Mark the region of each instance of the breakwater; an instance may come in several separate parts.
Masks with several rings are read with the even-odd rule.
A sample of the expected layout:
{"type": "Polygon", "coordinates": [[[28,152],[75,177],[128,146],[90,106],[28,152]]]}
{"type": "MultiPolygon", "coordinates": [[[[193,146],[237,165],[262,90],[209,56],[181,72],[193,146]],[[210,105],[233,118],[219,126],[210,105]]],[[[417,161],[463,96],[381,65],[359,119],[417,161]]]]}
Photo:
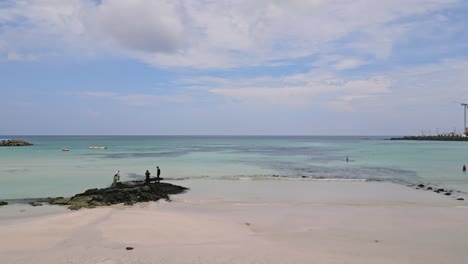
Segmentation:
{"type": "Polygon", "coordinates": [[[421,140],[434,141],[468,141],[468,137],[454,136],[406,136],[402,137],[390,138],[390,140],[418,140],[423,141],[421,140]]]}

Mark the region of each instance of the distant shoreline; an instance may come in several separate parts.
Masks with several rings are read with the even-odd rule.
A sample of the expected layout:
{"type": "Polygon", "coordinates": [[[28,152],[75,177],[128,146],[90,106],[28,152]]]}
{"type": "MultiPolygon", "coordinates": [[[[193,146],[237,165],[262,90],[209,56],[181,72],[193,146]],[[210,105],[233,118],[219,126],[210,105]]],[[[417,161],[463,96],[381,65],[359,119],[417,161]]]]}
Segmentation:
{"type": "Polygon", "coordinates": [[[468,137],[450,136],[404,136],[406,137],[390,138],[390,140],[416,140],[421,141],[425,140],[430,141],[468,141],[468,137]]]}

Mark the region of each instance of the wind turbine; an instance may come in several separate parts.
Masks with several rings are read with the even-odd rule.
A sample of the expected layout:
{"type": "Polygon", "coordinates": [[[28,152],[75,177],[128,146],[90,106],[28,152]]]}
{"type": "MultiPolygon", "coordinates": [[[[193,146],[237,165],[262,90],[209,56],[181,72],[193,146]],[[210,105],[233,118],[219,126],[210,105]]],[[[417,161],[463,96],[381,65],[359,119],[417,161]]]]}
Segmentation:
{"type": "Polygon", "coordinates": [[[466,112],[468,105],[468,103],[455,102],[458,103],[464,107],[464,129],[463,133],[465,134],[467,133],[466,126],[466,112]]]}

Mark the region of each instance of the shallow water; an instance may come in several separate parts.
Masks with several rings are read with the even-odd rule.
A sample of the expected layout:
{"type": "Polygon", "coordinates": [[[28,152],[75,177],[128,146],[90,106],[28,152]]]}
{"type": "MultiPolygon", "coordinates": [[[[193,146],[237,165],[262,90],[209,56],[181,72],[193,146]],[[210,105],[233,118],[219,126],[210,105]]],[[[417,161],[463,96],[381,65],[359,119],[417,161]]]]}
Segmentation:
{"type": "Polygon", "coordinates": [[[468,149],[468,142],[442,142],[390,141],[383,137],[369,137],[271,136],[267,137],[257,136],[21,136],[0,136],[31,141],[35,146],[21,147],[0,147],[0,199],[11,199],[54,196],[69,196],[88,188],[109,186],[116,171],[121,170],[122,180],[138,178],[142,178],[147,169],[154,174],[157,164],[162,170],[162,177],[178,180],[202,178],[234,179],[327,180],[355,180],[386,181],[404,184],[422,183],[449,186],[464,191],[468,191],[468,175],[461,172],[462,164],[468,164],[468,157],[463,155],[468,149]],[[106,146],[107,150],[89,149],[88,146],[106,146]],[[70,148],[69,152],[63,152],[61,148],[70,148]],[[349,162],[344,161],[346,156],[351,157],[349,162]]]}

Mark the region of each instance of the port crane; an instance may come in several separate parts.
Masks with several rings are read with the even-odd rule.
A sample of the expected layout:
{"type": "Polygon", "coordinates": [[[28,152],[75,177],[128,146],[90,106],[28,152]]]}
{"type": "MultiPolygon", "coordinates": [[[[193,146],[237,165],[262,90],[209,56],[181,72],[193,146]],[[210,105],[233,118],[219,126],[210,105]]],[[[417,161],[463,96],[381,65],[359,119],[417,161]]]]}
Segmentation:
{"type": "Polygon", "coordinates": [[[467,133],[466,120],[466,110],[467,112],[468,103],[455,102],[461,105],[462,107],[463,105],[464,111],[464,129],[463,133],[465,134],[467,133]]]}

